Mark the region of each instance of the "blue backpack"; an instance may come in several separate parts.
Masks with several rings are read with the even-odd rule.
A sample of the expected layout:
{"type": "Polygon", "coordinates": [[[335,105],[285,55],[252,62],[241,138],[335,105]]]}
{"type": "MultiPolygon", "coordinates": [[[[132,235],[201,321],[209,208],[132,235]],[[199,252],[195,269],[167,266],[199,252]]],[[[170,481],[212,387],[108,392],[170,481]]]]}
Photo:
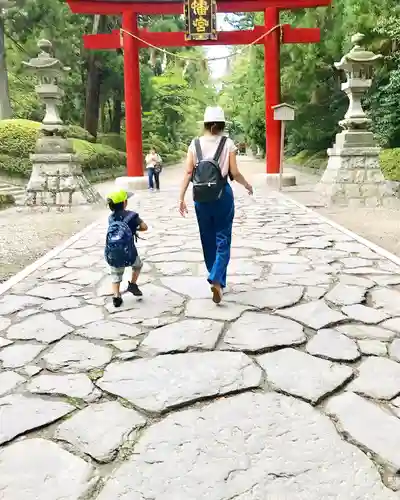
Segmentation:
{"type": "Polygon", "coordinates": [[[120,268],[132,266],[137,258],[138,254],[133,238],[136,237],[136,233],[133,234],[128,224],[133,218],[137,218],[138,214],[132,212],[124,218],[120,220],[116,220],[110,217],[108,230],[107,230],[105,250],[105,260],[111,267],[120,268]]]}

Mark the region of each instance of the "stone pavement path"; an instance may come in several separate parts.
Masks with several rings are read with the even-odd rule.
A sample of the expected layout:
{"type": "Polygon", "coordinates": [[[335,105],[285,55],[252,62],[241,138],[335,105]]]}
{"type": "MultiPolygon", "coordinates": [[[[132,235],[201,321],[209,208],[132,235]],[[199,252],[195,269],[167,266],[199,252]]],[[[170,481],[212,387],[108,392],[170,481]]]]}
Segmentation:
{"type": "Polygon", "coordinates": [[[126,295],[124,307],[117,310],[110,306],[109,279],[102,255],[105,227],[103,222],[0,297],[0,500],[329,500],[399,500],[400,431],[400,267],[280,195],[260,193],[257,200],[238,196],[228,292],[221,307],[211,303],[193,211],[185,221],[176,212],[174,191],[132,199],[151,229],[139,245],[145,264],[142,280],[143,300],[126,295]]]}

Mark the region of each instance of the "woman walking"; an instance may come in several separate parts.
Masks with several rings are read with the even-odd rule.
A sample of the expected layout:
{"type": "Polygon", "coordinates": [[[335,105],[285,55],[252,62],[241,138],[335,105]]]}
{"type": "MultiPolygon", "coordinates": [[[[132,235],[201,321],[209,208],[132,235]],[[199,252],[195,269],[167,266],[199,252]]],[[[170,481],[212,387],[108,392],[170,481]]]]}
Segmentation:
{"type": "Polygon", "coordinates": [[[185,197],[189,183],[193,181],[193,194],[202,247],[206,266],[209,274],[208,278],[211,288],[213,301],[217,304],[221,302],[224,289],[226,285],[227,268],[229,263],[233,220],[234,216],[234,196],[227,176],[245,187],[249,194],[253,193],[252,187],[239,171],[236,158],[236,148],[232,140],[224,136],[225,122],[224,111],[219,107],[208,107],[205,112],[204,119],[204,134],[200,138],[193,140],[188,149],[185,172],[180,191],[179,212],[183,217],[187,212],[185,197]]]}
{"type": "Polygon", "coordinates": [[[148,176],[149,188],[152,192],[154,189],[154,180],[155,182],[156,190],[159,191],[160,189],[160,182],[159,177],[161,172],[161,168],[162,160],[159,154],[158,155],[153,147],[146,156],[145,160],[148,176]]]}

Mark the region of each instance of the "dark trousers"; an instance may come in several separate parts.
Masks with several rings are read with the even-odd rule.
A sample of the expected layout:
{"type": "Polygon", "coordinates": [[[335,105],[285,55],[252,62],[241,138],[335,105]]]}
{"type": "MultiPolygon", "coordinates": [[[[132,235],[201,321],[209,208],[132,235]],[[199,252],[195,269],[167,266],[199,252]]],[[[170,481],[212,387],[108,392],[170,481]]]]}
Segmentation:
{"type": "Polygon", "coordinates": [[[149,187],[150,189],[154,189],[154,182],[155,180],[155,185],[157,190],[161,189],[160,188],[160,184],[159,179],[160,173],[155,171],[155,168],[148,168],[148,177],[149,187]]]}
{"type": "Polygon", "coordinates": [[[228,183],[220,199],[213,202],[205,203],[195,202],[195,209],[199,228],[205,263],[209,273],[208,280],[211,283],[219,283],[223,289],[226,285],[227,269],[230,258],[232,227],[234,216],[234,199],[231,187],[228,183]]]}

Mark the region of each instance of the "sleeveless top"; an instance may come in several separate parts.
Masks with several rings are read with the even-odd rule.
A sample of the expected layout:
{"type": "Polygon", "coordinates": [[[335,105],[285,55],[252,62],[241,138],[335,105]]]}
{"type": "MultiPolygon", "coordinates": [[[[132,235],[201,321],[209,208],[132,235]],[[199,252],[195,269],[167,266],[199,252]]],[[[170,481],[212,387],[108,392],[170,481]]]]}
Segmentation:
{"type": "MultiPolygon", "coordinates": [[[[201,149],[203,154],[203,159],[212,159],[216,151],[221,138],[221,135],[210,135],[204,136],[204,135],[199,138],[200,140],[201,149]]],[[[229,154],[236,151],[237,149],[232,139],[229,138],[228,137],[220,157],[219,163],[221,170],[222,176],[225,177],[228,175],[229,169],[229,154]]],[[[189,151],[192,153],[196,163],[197,161],[197,157],[195,148],[194,139],[193,139],[189,147],[189,151]]]]}

